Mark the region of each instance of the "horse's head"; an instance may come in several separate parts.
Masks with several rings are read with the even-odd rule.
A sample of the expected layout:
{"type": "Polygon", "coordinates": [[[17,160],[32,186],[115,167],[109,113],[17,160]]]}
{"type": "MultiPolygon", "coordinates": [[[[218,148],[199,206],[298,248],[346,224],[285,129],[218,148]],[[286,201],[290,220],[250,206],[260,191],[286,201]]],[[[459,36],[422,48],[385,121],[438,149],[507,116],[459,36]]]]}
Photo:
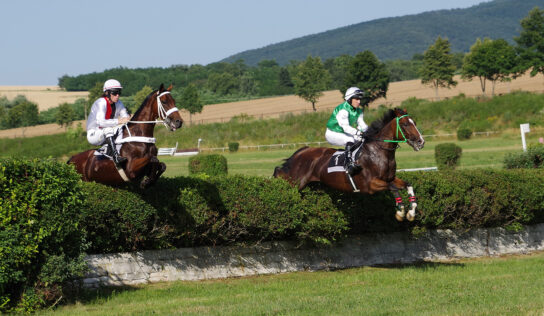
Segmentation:
{"type": "Polygon", "coordinates": [[[156,92],[157,113],[156,114],[159,119],[163,120],[165,125],[172,131],[174,131],[182,126],[183,121],[179,112],[176,106],[174,98],[171,96],[170,92],[172,88],[171,84],[166,90],[162,83],[160,87],[156,92]]]}
{"type": "Polygon", "coordinates": [[[395,132],[394,137],[398,140],[402,141],[406,141],[415,151],[418,151],[424,147],[425,142],[415,123],[413,119],[409,117],[405,111],[401,109],[395,108],[394,110],[396,117],[392,122],[394,126],[395,132]]]}

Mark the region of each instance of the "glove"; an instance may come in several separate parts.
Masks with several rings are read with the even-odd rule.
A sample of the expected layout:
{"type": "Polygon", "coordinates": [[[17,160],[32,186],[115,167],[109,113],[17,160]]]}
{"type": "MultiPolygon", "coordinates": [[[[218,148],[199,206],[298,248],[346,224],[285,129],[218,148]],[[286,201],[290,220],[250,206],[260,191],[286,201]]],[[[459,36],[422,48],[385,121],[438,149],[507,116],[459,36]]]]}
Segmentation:
{"type": "Polygon", "coordinates": [[[354,136],[354,139],[357,141],[361,141],[363,139],[362,134],[362,132],[358,130],[354,136]]]}

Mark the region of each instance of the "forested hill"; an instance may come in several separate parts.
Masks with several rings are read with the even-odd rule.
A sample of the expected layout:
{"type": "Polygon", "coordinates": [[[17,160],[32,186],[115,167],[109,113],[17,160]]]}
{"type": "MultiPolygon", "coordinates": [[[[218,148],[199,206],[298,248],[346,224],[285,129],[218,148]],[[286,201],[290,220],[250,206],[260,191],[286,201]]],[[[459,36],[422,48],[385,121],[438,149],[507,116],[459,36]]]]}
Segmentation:
{"type": "Polygon", "coordinates": [[[434,11],[413,15],[373,20],[266,46],[262,48],[245,51],[226,58],[221,61],[232,62],[242,58],[247,65],[255,65],[262,60],[274,60],[283,66],[292,60],[304,60],[308,55],[319,56],[323,60],[336,57],[344,54],[353,55],[365,50],[371,50],[381,61],[396,59],[410,59],[416,53],[422,54],[439,36],[445,37],[450,41],[453,52],[467,52],[477,39],[487,37],[493,39],[501,38],[512,42],[513,37],[518,36],[520,29],[520,20],[528,15],[529,11],[535,7],[544,8],[544,0],[496,0],[463,9],[458,9],[434,11]]]}

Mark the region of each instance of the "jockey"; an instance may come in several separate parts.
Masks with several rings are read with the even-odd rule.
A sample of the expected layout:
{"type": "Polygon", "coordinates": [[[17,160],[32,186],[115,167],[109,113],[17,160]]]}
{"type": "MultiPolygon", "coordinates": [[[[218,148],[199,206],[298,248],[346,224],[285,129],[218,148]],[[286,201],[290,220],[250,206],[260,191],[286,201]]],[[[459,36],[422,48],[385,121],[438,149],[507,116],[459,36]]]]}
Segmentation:
{"type": "Polygon", "coordinates": [[[117,166],[120,166],[127,161],[127,157],[121,157],[118,153],[114,139],[114,136],[119,128],[131,119],[123,103],[119,100],[122,88],[120,82],[114,79],[108,79],[103,86],[103,95],[92,104],[87,122],[87,139],[90,144],[98,146],[107,142],[108,146],[107,154],[112,157],[117,166]]]}
{"type": "Polygon", "coordinates": [[[368,127],[363,118],[363,112],[361,104],[361,100],[364,94],[358,87],[350,87],[346,92],[344,98],[345,102],[337,106],[333,111],[327,123],[327,127],[325,137],[330,144],[338,146],[345,146],[346,172],[351,175],[359,171],[361,167],[354,162],[351,156],[351,152],[359,145],[362,140],[362,132],[366,131],[368,127]]]}

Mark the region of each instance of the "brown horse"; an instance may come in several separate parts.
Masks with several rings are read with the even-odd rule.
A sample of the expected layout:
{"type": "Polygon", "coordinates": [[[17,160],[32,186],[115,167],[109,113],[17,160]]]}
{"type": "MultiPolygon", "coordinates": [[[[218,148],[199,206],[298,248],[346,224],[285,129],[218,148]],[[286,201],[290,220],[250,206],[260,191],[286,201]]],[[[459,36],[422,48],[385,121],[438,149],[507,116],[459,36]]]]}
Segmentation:
{"type": "Polygon", "coordinates": [[[161,84],[160,88],[150,93],[128,123],[120,129],[123,135],[122,145],[119,153],[128,159],[124,168],[117,167],[113,161],[102,156],[97,156],[94,149],[77,154],[71,157],[67,163],[74,165],[77,172],[81,174],[84,181],[94,181],[110,185],[119,185],[126,182],[141,180],[140,187],[145,188],[155,183],[160,176],[166,169],[166,165],[157,159],[157,150],[153,136],[154,129],[157,122],[162,122],[172,131],[181,128],[183,121],[170,93],[172,86],[167,89],[161,84]],[[157,117],[161,121],[156,121],[157,117]]]}
{"type": "Polygon", "coordinates": [[[411,222],[415,217],[415,210],[417,206],[412,186],[396,177],[396,168],[395,153],[399,143],[406,142],[417,152],[424,146],[424,139],[418,130],[414,121],[409,117],[405,111],[398,109],[386,111],[383,118],[372,123],[368,130],[363,135],[364,141],[358,150],[355,160],[362,167],[362,171],[350,177],[341,167],[342,172],[330,172],[329,165],[332,157],[338,155],[337,149],[321,147],[317,148],[305,147],[300,149],[287,159],[281,167],[275,167],[274,176],[284,178],[301,190],[310,182],[321,182],[328,186],[342,191],[372,194],[380,191],[391,190],[396,199],[397,209],[396,216],[397,220],[402,221],[405,216],[404,204],[399,193],[399,189],[407,189],[410,196],[410,210],[406,216],[411,222]]]}

